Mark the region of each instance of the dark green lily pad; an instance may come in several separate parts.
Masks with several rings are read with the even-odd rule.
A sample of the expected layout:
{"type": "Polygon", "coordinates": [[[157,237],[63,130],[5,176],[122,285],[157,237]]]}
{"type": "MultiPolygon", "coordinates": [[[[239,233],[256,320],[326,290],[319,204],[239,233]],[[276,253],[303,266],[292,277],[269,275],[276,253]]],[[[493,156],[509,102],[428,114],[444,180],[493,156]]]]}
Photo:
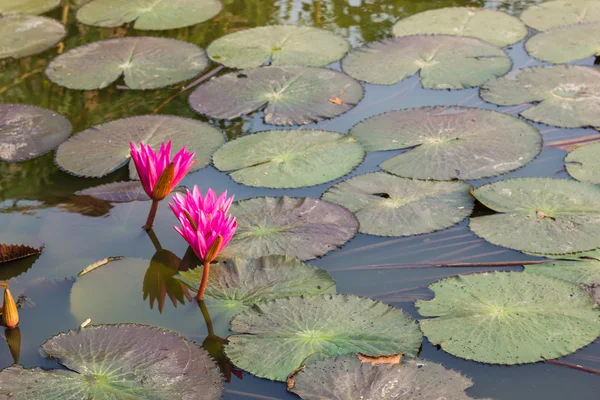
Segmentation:
{"type": "Polygon", "coordinates": [[[584,288],[558,279],[517,272],[495,272],[461,276],[444,279],[431,285],[430,289],[435,293],[435,299],[428,301],[417,301],[416,305],[421,315],[435,318],[421,319],[420,325],[423,332],[433,344],[441,346],[443,350],[455,356],[481,362],[497,364],[515,364],[532,363],[560,357],[572,353],[594,341],[600,334],[600,312],[593,299],[584,288]]]}
{"type": "Polygon", "coordinates": [[[505,75],[510,69],[512,64],[510,58],[500,49],[490,44],[474,38],[443,35],[415,35],[374,42],[353,50],[342,61],[343,70],[356,79],[374,84],[391,85],[399,82],[419,72],[423,87],[431,89],[461,89],[479,86],[491,78],[505,75]]]}
{"type": "Polygon", "coordinates": [[[79,22],[88,25],[103,27],[117,27],[127,23],[133,23],[134,29],[147,30],[162,30],[175,29],[197,24],[209,20],[218,14],[222,7],[220,0],[138,0],[132,1],[110,0],[92,0],[79,9],[76,15],[79,22]]]}
{"type": "Polygon", "coordinates": [[[228,337],[229,343],[225,347],[226,354],[235,365],[257,376],[275,380],[284,381],[288,375],[309,360],[315,360],[353,353],[360,353],[373,356],[399,354],[415,356],[422,342],[422,336],[413,320],[401,310],[380,302],[365,298],[339,294],[308,297],[298,297],[275,300],[237,315],[232,321],[232,330],[238,333],[228,337]]]}
{"type": "Polygon", "coordinates": [[[600,184],[600,156],[600,143],[594,143],[580,147],[572,151],[566,156],[565,161],[567,172],[574,178],[580,181],[595,184],[600,184]]]}
{"type": "Polygon", "coordinates": [[[600,55],[600,23],[589,23],[556,28],[538,34],[529,39],[526,43],[526,50],[532,57],[555,64],[561,64],[583,59],[595,55],[600,55]]]}
{"type": "Polygon", "coordinates": [[[441,34],[457,36],[473,37],[487,42],[499,47],[504,47],[519,42],[527,36],[529,30],[519,19],[500,11],[488,9],[465,7],[447,7],[422,12],[402,19],[394,25],[393,32],[395,36],[405,36],[421,34],[441,34]]]}
{"type": "Polygon", "coordinates": [[[519,71],[514,77],[507,77],[487,82],[480,90],[481,97],[486,101],[500,105],[518,105],[524,103],[539,103],[519,113],[524,117],[533,121],[563,127],[600,126],[600,102],[598,94],[600,90],[600,72],[597,68],[575,65],[563,65],[548,67],[535,67],[519,71]]]}
{"type": "Polygon", "coordinates": [[[237,219],[238,226],[235,235],[223,253],[223,257],[240,256],[247,258],[258,258],[270,255],[285,255],[302,260],[309,260],[323,255],[343,245],[357,233],[358,227],[358,222],[355,216],[348,210],[336,204],[311,198],[292,198],[284,196],[279,198],[263,197],[246,200],[234,203],[230,211],[237,219]]]}
{"type": "Polygon", "coordinates": [[[337,184],[324,193],[323,199],[346,207],[356,215],[360,224],[359,232],[382,236],[406,236],[432,232],[450,227],[469,216],[473,208],[474,202],[470,193],[471,185],[461,182],[447,182],[421,181],[399,177],[382,172],[377,172],[358,176],[337,184]]]}
{"type": "Polygon", "coordinates": [[[342,73],[329,69],[309,67],[287,66],[283,67],[261,67],[227,74],[214,79],[200,86],[189,96],[189,104],[197,112],[217,119],[233,119],[260,109],[264,106],[264,120],[266,124],[281,125],[301,125],[335,117],[353,108],[363,98],[363,87],[353,79],[342,73]]]}
{"type": "Polygon", "coordinates": [[[535,4],[523,11],[520,17],[523,22],[536,30],[543,31],[562,26],[595,22],[600,22],[600,4],[595,0],[560,0],[556,1],[549,1],[539,4],[535,4]]]}
{"type": "Polygon", "coordinates": [[[578,261],[560,260],[550,261],[537,265],[531,265],[525,266],[524,272],[552,277],[565,280],[572,283],[592,286],[595,285],[600,285],[600,261],[595,259],[583,259],[578,261]]]}
{"type": "Polygon", "coordinates": [[[52,47],[62,40],[66,33],[65,27],[57,21],[53,19],[44,17],[28,15],[11,15],[0,18],[0,59],[12,57],[13,58],[21,58],[40,53],[52,47]]]}
{"type": "Polygon", "coordinates": [[[536,129],[525,122],[512,116],[492,111],[465,107],[423,107],[425,108],[400,110],[369,118],[356,125],[351,132],[368,151],[408,149],[409,150],[393,157],[381,164],[383,169],[396,175],[420,179],[450,180],[455,179],[478,179],[502,174],[519,168],[531,161],[540,153],[542,145],[542,137],[536,129]]]}
{"type": "Polygon", "coordinates": [[[350,50],[350,45],[347,40],[340,36],[331,32],[316,28],[291,25],[276,25],[260,27],[235,32],[215,40],[207,49],[208,56],[214,61],[232,68],[252,68],[264,65],[281,66],[293,65],[319,67],[324,66],[339,60],[350,50]]]}
{"type": "Polygon", "coordinates": [[[64,117],[50,110],[27,105],[15,104],[0,104],[0,160],[12,162],[27,160],[50,152],[70,136],[72,129],[70,122],[64,117]]]}
{"type": "Polygon", "coordinates": [[[0,396],[16,400],[79,399],[94,399],[98,400],[119,399],[180,400],[191,398],[220,399],[223,389],[222,378],[216,364],[202,348],[175,333],[150,326],[129,324],[92,326],[79,330],[57,335],[43,344],[42,348],[45,353],[67,369],[44,370],[40,368],[25,369],[19,366],[10,367],[0,372],[0,396]]]}
{"type": "Polygon", "coordinates": [[[172,158],[184,145],[188,151],[196,152],[196,162],[190,171],[196,171],[208,165],[213,152],[219,148],[225,141],[223,134],[217,129],[206,123],[197,120],[165,115],[148,115],[121,119],[99,125],[78,133],[60,146],[56,153],[56,162],[60,168],[77,176],[94,177],[100,177],[110,173],[130,162],[130,175],[134,180],[137,176],[133,163],[130,159],[130,141],[136,143],[143,142],[157,150],[162,142],[172,141],[172,158]]]}
{"type": "Polygon", "coordinates": [[[126,85],[131,89],[155,89],[175,84],[193,78],[202,72],[209,64],[204,50],[191,43],[171,39],[151,37],[127,37],[96,42],[75,48],[57,57],[51,62],[46,70],[46,74],[53,82],[71,89],[90,90],[104,88],[123,76],[126,85]]]}
{"type": "Polygon", "coordinates": [[[231,171],[230,176],[237,182],[250,186],[277,188],[295,188],[320,184],[336,179],[350,172],[363,161],[365,154],[363,147],[353,137],[335,132],[316,130],[278,130],[261,132],[242,137],[227,143],[214,154],[213,159],[215,167],[222,171],[231,171]]]}
{"type": "Polygon", "coordinates": [[[6,15],[7,14],[43,14],[59,6],[62,0],[0,0],[0,14],[6,15]]]}

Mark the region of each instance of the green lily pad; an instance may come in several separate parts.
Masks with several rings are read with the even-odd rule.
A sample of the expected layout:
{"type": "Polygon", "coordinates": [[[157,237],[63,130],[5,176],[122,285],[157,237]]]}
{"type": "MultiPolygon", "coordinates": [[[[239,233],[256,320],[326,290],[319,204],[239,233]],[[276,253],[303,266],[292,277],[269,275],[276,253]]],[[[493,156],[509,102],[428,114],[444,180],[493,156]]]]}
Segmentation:
{"type": "Polygon", "coordinates": [[[597,154],[600,154],[600,143],[593,143],[578,148],[572,151],[566,156],[565,161],[567,172],[574,178],[580,181],[595,184],[600,184],[600,159],[597,154]]]}
{"type": "Polygon", "coordinates": [[[502,174],[519,168],[531,161],[540,153],[542,145],[542,137],[536,129],[525,122],[512,116],[492,111],[465,107],[423,107],[425,108],[400,110],[369,118],[356,125],[351,132],[368,151],[408,149],[409,150],[393,157],[381,164],[383,169],[396,175],[420,179],[450,180],[455,179],[478,179],[502,174]]]}
{"type": "Polygon", "coordinates": [[[218,14],[222,7],[220,0],[137,0],[133,1],[111,0],[94,0],[87,3],[79,9],[76,15],[78,21],[84,24],[101,27],[116,27],[133,22],[133,28],[143,30],[162,30],[175,29],[197,24],[209,20],[218,14]]]}
{"type": "Polygon", "coordinates": [[[173,39],[150,37],[127,37],[101,41],[92,43],[72,49],[56,58],[51,62],[46,70],[47,77],[57,84],[72,89],[87,90],[100,89],[110,85],[122,76],[127,86],[131,89],[154,89],[172,85],[193,78],[202,72],[209,64],[204,50],[193,44],[173,39]]]}
{"type": "Polygon", "coordinates": [[[316,185],[331,181],[349,173],[363,161],[365,154],[364,150],[354,137],[334,132],[318,130],[277,130],[261,132],[242,137],[227,143],[214,154],[213,159],[215,167],[222,171],[229,171],[232,178],[237,182],[250,186],[277,188],[294,188],[316,185]]]}
{"type": "Polygon", "coordinates": [[[524,271],[530,273],[547,276],[568,281],[575,284],[582,284],[591,286],[600,284],[600,261],[595,259],[583,259],[579,261],[560,260],[554,261],[550,261],[537,265],[526,265],[524,271]]]}
{"type": "Polygon", "coordinates": [[[520,17],[525,24],[539,31],[545,31],[553,28],[570,25],[596,22],[600,22],[600,3],[596,0],[559,0],[557,1],[550,1],[539,4],[535,4],[523,11],[520,17]]]}
{"type": "Polygon", "coordinates": [[[481,362],[497,364],[515,364],[532,363],[560,357],[572,353],[594,341],[600,334],[600,312],[594,301],[584,288],[558,279],[516,272],[495,272],[461,276],[444,279],[431,285],[430,289],[435,293],[435,299],[428,301],[417,301],[416,305],[421,315],[435,318],[421,319],[420,325],[423,332],[433,344],[440,345],[443,350],[458,357],[481,362]]]}
{"type": "Polygon", "coordinates": [[[60,334],[46,341],[42,346],[44,353],[68,369],[44,370],[40,368],[25,369],[19,366],[10,367],[0,372],[0,396],[17,400],[78,399],[94,399],[98,400],[121,399],[178,400],[190,398],[220,399],[223,389],[222,378],[216,365],[202,348],[175,333],[150,326],[128,324],[91,326],[81,330],[60,334]]]}
{"type": "Polygon", "coordinates": [[[302,260],[309,260],[323,255],[330,251],[342,246],[358,232],[358,222],[355,216],[348,210],[336,204],[311,198],[292,198],[284,196],[277,198],[265,197],[255,198],[234,203],[230,211],[236,217],[238,225],[235,235],[223,253],[223,257],[241,256],[248,258],[258,258],[270,255],[285,255],[302,260]]]}
{"type": "Polygon", "coordinates": [[[475,198],[498,214],[471,218],[470,228],[477,235],[494,244],[512,249],[541,254],[562,254],[600,249],[600,187],[594,185],[561,179],[541,178],[519,178],[500,181],[479,187],[472,192],[475,198]]]}
{"type": "Polygon", "coordinates": [[[72,129],[70,122],[64,117],[50,110],[27,105],[15,104],[0,104],[0,160],[12,162],[27,160],[47,153],[55,148],[70,136],[72,129]]]}
{"type": "Polygon", "coordinates": [[[225,347],[226,354],[235,365],[257,376],[275,380],[284,381],[288,375],[310,359],[320,359],[353,353],[361,353],[373,356],[399,354],[414,356],[421,345],[422,336],[413,320],[399,309],[370,299],[347,295],[321,295],[312,297],[298,297],[274,300],[237,315],[232,321],[232,330],[238,333],[228,337],[229,343],[225,347]]]}
{"type": "Polygon", "coordinates": [[[538,34],[529,39],[526,43],[526,50],[532,57],[555,64],[561,64],[579,60],[596,55],[600,55],[600,23],[589,23],[556,28],[538,34]]]}
{"type": "Polygon", "coordinates": [[[225,141],[223,134],[217,129],[206,123],[197,120],[165,115],[143,116],[120,119],[96,126],[78,133],[60,146],[56,153],[56,162],[61,169],[78,176],[93,177],[100,177],[111,173],[130,161],[130,175],[134,180],[137,176],[133,163],[130,159],[130,140],[135,143],[144,142],[156,150],[162,142],[172,141],[172,156],[184,146],[189,151],[196,152],[196,162],[190,171],[195,171],[205,167],[209,164],[213,152],[219,148],[225,141]]]}
{"type": "Polygon", "coordinates": [[[387,85],[395,84],[419,72],[423,87],[431,89],[462,89],[479,86],[491,78],[505,75],[510,69],[512,64],[510,58],[500,49],[490,44],[474,38],[443,35],[416,35],[394,38],[368,44],[353,50],[342,61],[342,69],[354,78],[369,83],[387,85]]]}
{"type": "Polygon", "coordinates": [[[421,181],[398,177],[384,172],[377,172],[358,176],[337,184],[324,193],[323,199],[344,206],[356,215],[360,224],[359,232],[381,236],[406,236],[432,232],[447,228],[461,221],[470,215],[474,202],[470,193],[471,185],[461,182],[447,182],[421,181]]]}
{"type": "Polygon", "coordinates": [[[197,112],[217,119],[233,119],[260,109],[264,107],[264,120],[266,124],[281,125],[301,125],[319,121],[337,116],[353,108],[363,97],[363,87],[353,79],[337,71],[321,68],[291,66],[275,67],[256,68],[230,73],[214,79],[198,87],[189,97],[189,104],[197,112]]]}
{"type": "Polygon", "coordinates": [[[339,60],[350,50],[350,45],[347,40],[340,36],[328,31],[311,27],[288,25],[277,25],[260,27],[235,32],[215,40],[207,49],[208,56],[214,61],[228,67],[241,69],[258,67],[266,64],[274,66],[287,66],[291,65],[321,67],[339,60]]]}
{"type": "Polygon", "coordinates": [[[62,0],[0,0],[0,14],[6,15],[7,14],[43,14],[59,6],[62,0]]]}
{"type": "Polygon", "coordinates": [[[13,58],[21,58],[40,53],[52,47],[62,40],[66,33],[65,27],[57,21],[53,19],[44,17],[28,15],[11,15],[0,18],[0,59],[12,57],[13,58]]]}
{"type": "Polygon", "coordinates": [[[370,363],[364,363],[355,356],[341,356],[311,363],[288,378],[288,383],[293,386],[289,390],[304,399],[316,399],[339,400],[355,399],[386,400],[392,399],[403,400],[426,400],[439,399],[462,400],[472,399],[464,391],[472,386],[473,382],[468,378],[455,371],[446,369],[442,365],[424,360],[402,360],[402,364],[392,365],[379,365],[375,366],[370,363]]]}
{"type": "Polygon", "coordinates": [[[402,19],[393,26],[393,32],[396,37],[423,34],[442,34],[477,38],[499,47],[504,47],[519,42],[527,36],[529,30],[519,19],[503,12],[488,9],[465,7],[448,7],[422,12],[402,19]]]}
{"type": "Polygon", "coordinates": [[[600,126],[600,101],[596,95],[600,90],[600,72],[597,68],[575,65],[562,65],[549,67],[535,67],[519,71],[514,77],[506,77],[490,81],[481,87],[480,94],[485,101],[505,106],[527,103],[538,103],[519,114],[530,120],[556,126],[572,128],[586,126],[600,126]]]}

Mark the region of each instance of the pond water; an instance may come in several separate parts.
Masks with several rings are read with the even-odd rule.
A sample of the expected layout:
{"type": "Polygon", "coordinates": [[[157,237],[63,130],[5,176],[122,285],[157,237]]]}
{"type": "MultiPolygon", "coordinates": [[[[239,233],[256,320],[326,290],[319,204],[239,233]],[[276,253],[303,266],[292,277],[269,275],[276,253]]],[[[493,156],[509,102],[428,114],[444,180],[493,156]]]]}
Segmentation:
{"type": "MultiPolygon", "coordinates": [[[[74,328],[90,316],[94,323],[139,322],[172,329],[203,345],[218,360],[227,379],[225,399],[293,399],[298,397],[285,391],[285,384],[261,379],[230,367],[220,353],[219,341],[228,335],[227,321],[214,320],[210,337],[202,309],[160,279],[160,273],[149,269],[150,261],[161,246],[181,258],[188,247],[173,229],[174,221],[165,201],[161,203],[154,230],[155,242],[142,229],[148,205],[138,203],[114,204],[77,197],[72,193],[85,188],[129,178],[125,167],[101,179],[85,179],[68,175],[55,166],[52,153],[21,163],[0,162],[0,243],[44,243],[42,255],[1,266],[0,279],[11,279],[11,292],[28,296],[21,314],[19,363],[24,366],[55,367],[54,363],[40,356],[38,346],[54,334],[74,328]],[[112,256],[134,258],[117,270],[109,264],[76,283],[76,274],[92,262],[112,256]]],[[[414,300],[434,297],[426,286],[442,277],[487,270],[521,270],[518,262],[537,258],[492,245],[472,234],[465,221],[449,229],[431,234],[400,238],[382,238],[359,234],[345,246],[309,263],[329,271],[337,283],[338,292],[370,297],[397,306],[417,319],[414,300]],[[515,261],[515,267],[403,268],[398,264],[458,262],[475,263],[515,261]]],[[[329,29],[349,39],[353,46],[391,37],[391,26],[399,19],[425,10],[453,6],[490,7],[515,15],[537,1],[379,0],[224,0],[224,9],[216,18],[191,27],[151,34],[193,42],[203,48],[222,35],[246,28],[278,24],[297,24],[329,29]]],[[[150,114],[178,89],[132,91],[115,84],[105,89],[82,92],[63,88],[51,83],[42,72],[58,51],[56,47],[39,55],[17,60],[0,60],[0,103],[22,103],[53,109],[71,120],[75,132],[118,118],[150,114]]],[[[510,367],[482,364],[454,357],[425,340],[420,355],[471,377],[475,385],[466,392],[471,396],[501,399],[597,399],[600,388],[599,376],[556,365],[541,363],[510,367]]],[[[391,86],[365,85],[366,95],[359,105],[342,116],[306,126],[345,133],[362,119],[391,110],[434,105],[460,105],[499,110],[516,116],[522,107],[498,107],[480,100],[477,89],[439,91],[422,89],[416,76],[391,86]]],[[[320,197],[333,183],[291,190],[253,188],[237,184],[225,174],[210,166],[187,176],[181,184],[232,192],[238,200],[260,196],[320,197]]],[[[160,109],[160,113],[206,120],[223,130],[229,138],[274,128],[262,122],[262,112],[228,122],[209,120],[190,111],[186,94],[176,97],[160,109]]],[[[66,16],[68,33],[62,51],[96,40],[145,34],[141,31],[126,28],[100,29],[76,24],[72,10],[61,7],[46,15],[61,21],[66,16]]],[[[528,166],[500,177],[469,182],[476,186],[489,181],[522,176],[568,177],[563,165],[565,150],[549,146],[528,166]]],[[[593,134],[594,129],[563,129],[534,123],[543,134],[545,144],[593,134]]],[[[561,360],[600,370],[600,341],[596,342],[561,360]]],[[[505,49],[513,60],[513,69],[544,64],[527,56],[522,42],[505,49]]],[[[390,156],[390,152],[373,152],[351,175],[379,170],[378,165],[390,156]]],[[[6,343],[0,343],[0,369],[13,364],[13,358],[6,343]]],[[[477,207],[475,216],[489,212],[477,207]]],[[[591,58],[578,63],[592,65],[591,58]]],[[[329,66],[339,70],[339,62],[329,66]]]]}

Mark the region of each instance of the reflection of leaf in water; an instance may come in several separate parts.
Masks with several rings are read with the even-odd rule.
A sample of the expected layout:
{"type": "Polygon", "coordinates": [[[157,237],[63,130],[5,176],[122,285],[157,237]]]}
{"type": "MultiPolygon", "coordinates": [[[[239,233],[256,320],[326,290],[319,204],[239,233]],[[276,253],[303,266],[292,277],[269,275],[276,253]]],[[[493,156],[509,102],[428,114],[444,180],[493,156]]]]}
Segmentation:
{"type": "Polygon", "coordinates": [[[150,307],[152,310],[156,300],[159,312],[163,312],[165,300],[168,296],[176,309],[178,302],[185,305],[185,299],[192,300],[187,288],[182,282],[174,278],[178,273],[178,268],[181,262],[177,256],[168,250],[161,249],[155,253],[145,274],[143,284],[144,300],[149,299],[150,307]]]}

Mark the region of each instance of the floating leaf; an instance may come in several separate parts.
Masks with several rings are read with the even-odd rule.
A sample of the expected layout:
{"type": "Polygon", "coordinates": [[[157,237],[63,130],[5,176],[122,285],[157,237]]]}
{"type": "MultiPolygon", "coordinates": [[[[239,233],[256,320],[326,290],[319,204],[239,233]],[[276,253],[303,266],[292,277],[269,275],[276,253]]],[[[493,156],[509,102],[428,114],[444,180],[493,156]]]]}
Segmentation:
{"type": "MultiPolygon", "coordinates": [[[[28,15],[10,15],[0,18],[0,59],[12,57],[13,58],[21,58],[40,53],[50,48],[58,43],[66,34],[65,27],[54,19],[44,17],[28,15]]],[[[2,5],[0,0],[0,12],[2,5]]]]}
{"type": "Polygon", "coordinates": [[[529,39],[526,43],[526,50],[531,56],[541,60],[556,64],[560,64],[575,61],[596,55],[600,55],[600,23],[590,23],[556,28],[538,34],[529,39]]]}
{"type": "Polygon", "coordinates": [[[10,367],[0,372],[0,395],[16,400],[43,400],[51,398],[104,399],[166,399],[179,400],[188,398],[219,399],[223,390],[221,376],[217,367],[202,348],[175,333],[150,326],[128,324],[92,326],[55,336],[42,345],[43,352],[68,369],[44,370],[40,368],[25,369],[19,366],[10,367]]]}
{"type": "Polygon", "coordinates": [[[234,171],[229,174],[237,182],[250,186],[277,188],[295,188],[320,184],[336,179],[352,171],[364,158],[365,152],[361,145],[357,143],[355,138],[335,132],[316,130],[278,130],[262,132],[242,137],[227,143],[214,154],[213,159],[215,167],[222,171],[234,171]]]}
{"type": "Polygon", "coordinates": [[[423,87],[433,89],[461,89],[478,86],[492,78],[504,75],[510,70],[512,64],[508,56],[500,49],[490,44],[474,38],[440,35],[416,35],[389,39],[368,44],[362,47],[352,50],[342,62],[343,70],[354,78],[368,83],[388,85],[397,83],[419,72],[423,87]]]}
{"type": "Polygon", "coordinates": [[[421,344],[422,336],[413,320],[400,310],[386,304],[369,299],[346,295],[321,295],[312,297],[298,297],[274,300],[237,315],[232,321],[232,330],[238,333],[228,337],[229,344],[225,346],[225,352],[235,365],[257,376],[275,380],[284,381],[288,375],[310,359],[319,359],[358,352],[370,355],[404,354],[414,356],[421,344]]]}
{"type": "Polygon", "coordinates": [[[421,34],[442,34],[477,38],[499,47],[504,47],[519,42],[527,36],[528,29],[519,19],[505,13],[489,9],[462,7],[449,7],[425,11],[402,19],[394,25],[393,30],[394,36],[405,36],[421,34]]]}
{"type": "Polygon", "coordinates": [[[43,14],[59,6],[62,0],[0,0],[0,14],[43,14]]]}
{"type": "Polygon", "coordinates": [[[501,181],[479,187],[473,193],[477,200],[498,213],[471,219],[470,228],[477,235],[494,244],[512,249],[541,254],[563,254],[600,248],[600,188],[594,185],[560,179],[542,178],[520,178],[501,181]]]}
{"type": "Polygon", "coordinates": [[[276,25],[260,27],[239,31],[222,37],[214,41],[207,49],[208,56],[214,61],[232,68],[252,68],[264,65],[281,66],[288,66],[293,65],[319,67],[324,66],[339,60],[350,50],[350,46],[346,39],[338,35],[328,31],[311,27],[288,25],[276,25]]]}
{"type": "Polygon", "coordinates": [[[597,154],[600,154],[600,143],[594,143],[577,148],[568,154],[565,159],[565,163],[567,171],[572,177],[580,181],[595,184],[600,184],[600,159],[597,154]]]}
{"type": "Polygon", "coordinates": [[[76,15],[79,22],[88,25],[103,27],[117,27],[127,23],[133,23],[133,28],[143,30],[162,30],[175,29],[197,24],[209,20],[219,13],[222,7],[220,0],[140,0],[132,1],[110,0],[95,0],[89,2],[79,9],[76,15]]]}
{"type": "Polygon", "coordinates": [[[583,284],[591,286],[600,284],[600,261],[595,259],[586,260],[586,258],[579,261],[558,260],[546,262],[538,265],[531,265],[525,266],[525,272],[561,279],[577,284],[583,284]]]}
{"type": "Polygon", "coordinates": [[[356,125],[351,132],[368,151],[408,149],[409,150],[393,157],[381,164],[383,169],[396,175],[420,179],[450,180],[455,179],[476,179],[498,175],[520,168],[532,160],[540,153],[542,145],[542,137],[534,127],[512,116],[492,111],[465,107],[423,107],[425,108],[399,110],[369,118],[356,125]]]}
{"type": "Polygon", "coordinates": [[[349,240],[358,232],[358,222],[355,216],[348,210],[338,205],[325,201],[309,198],[292,198],[284,196],[279,198],[263,197],[241,201],[233,204],[231,212],[237,219],[238,225],[235,236],[224,251],[223,256],[239,255],[248,258],[257,258],[270,255],[285,255],[302,260],[312,259],[321,256],[334,249],[341,246],[349,240]]]}
{"type": "Polygon", "coordinates": [[[96,42],[75,48],[57,57],[49,65],[45,73],[51,80],[59,85],[72,89],[88,90],[104,88],[123,76],[126,85],[131,89],[153,89],[167,86],[193,78],[205,69],[208,64],[208,60],[203,50],[193,44],[177,40],[152,37],[127,37],[96,42]]]}
{"type": "Polygon", "coordinates": [[[335,117],[351,109],[363,98],[363,87],[353,79],[342,73],[329,69],[309,67],[287,66],[285,67],[262,67],[230,73],[214,79],[202,85],[193,92],[189,98],[190,106],[199,113],[221,119],[232,119],[255,111],[264,107],[264,120],[266,124],[281,125],[300,125],[335,117]],[[329,101],[333,98],[340,98],[341,104],[329,101]]]}
{"type": "Polygon", "coordinates": [[[75,194],[90,196],[116,203],[136,201],[146,201],[150,199],[145,192],[140,182],[141,181],[124,181],[122,182],[117,182],[101,185],[76,192],[75,194]]]}
{"type": "Polygon", "coordinates": [[[76,134],[58,148],[56,155],[56,162],[59,167],[77,176],[100,177],[110,173],[130,162],[130,175],[134,180],[137,176],[133,163],[130,159],[130,141],[136,143],[143,142],[156,149],[164,142],[172,141],[173,154],[184,146],[190,151],[196,152],[196,164],[192,167],[192,171],[198,170],[208,165],[213,152],[221,146],[225,140],[223,134],[217,129],[206,123],[197,120],[165,115],[143,116],[120,119],[96,126],[76,134]]]}
{"type": "Polygon", "coordinates": [[[36,248],[29,246],[25,245],[5,244],[0,244],[0,263],[12,261],[23,258],[29,257],[29,256],[41,254],[43,248],[36,248]]]}
{"type": "Polygon", "coordinates": [[[382,172],[377,172],[358,176],[337,184],[324,193],[323,199],[344,206],[356,215],[360,224],[359,232],[382,236],[406,236],[431,232],[447,228],[461,221],[469,216],[473,208],[473,199],[470,193],[471,186],[462,182],[448,182],[420,181],[398,177],[382,172]]]}
{"type": "Polygon", "coordinates": [[[51,151],[70,136],[72,129],[70,122],[62,116],[50,110],[27,105],[15,104],[0,104],[0,160],[12,162],[22,161],[36,157],[51,151]]]}
{"type": "Polygon", "coordinates": [[[481,89],[480,93],[482,98],[486,101],[500,105],[515,105],[538,102],[535,106],[531,107],[519,113],[524,117],[533,121],[563,127],[600,126],[600,101],[596,94],[600,92],[600,71],[592,67],[573,65],[564,65],[549,67],[535,67],[519,71],[514,77],[507,77],[487,82],[481,89]]]}
{"type": "Polygon", "coordinates": [[[496,272],[461,276],[444,279],[431,285],[430,289],[435,293],[435,299],[428,301],[417,301],[416,305],[421,315],[434,318],[420,320],[420,325],[423,332],[434,345],[440,345],[443,350],[458,357],[494,364],[516,364],[531,363],[560,357],[572,353],[594,341],[600,334],[600,313],[593,300],[584,288],[557,279],[516,272],[496,272]]]}
{"type": "Polygon", "coordinates": [[[523,22],[534,29],[541,31],[545,31],[553,28],[575,24],[595,22],[600,22],[600,3],[596,0],[561,0],[557,1],[550,1],[539,4],[535,4],[523,11],[520,17],[523,22]]]}

